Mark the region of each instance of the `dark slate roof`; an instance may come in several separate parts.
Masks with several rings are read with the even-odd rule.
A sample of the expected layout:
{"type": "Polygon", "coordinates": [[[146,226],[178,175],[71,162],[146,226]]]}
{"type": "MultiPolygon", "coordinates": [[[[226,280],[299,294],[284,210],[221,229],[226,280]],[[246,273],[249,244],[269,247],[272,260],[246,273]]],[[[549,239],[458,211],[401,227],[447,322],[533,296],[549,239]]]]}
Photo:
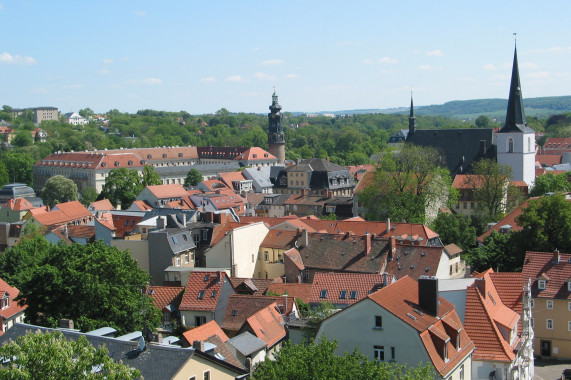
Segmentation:
{"type": "Polygon", "coordinates": [[[305,268],[313,268],[323,270],[363,273],[380,273],[384,264],[384,253],[388,245],[388,240],[383,240],[371,239],[371,251],[367,254],[365,247],[365,243],[366,237],[362,236],[333,234],[309,233],[309,243],[307,247],[299,249],[300,255],[305,268]]]}
{"type": "Polygon", "coordinates": [[[404,129],[402,129],[400,130],[389,137],[388,143],[397,143],[406,141],[409,131],[404,129]]]}
{"type": "MultiPolygon", "coordinates": [[[[97,336],[92,336],[73,331],[60,330],[67,339],[78,339],[81,335],[85,336],[92,345],[97,348],[105,345],[109,351],[109,356],[116,361],[121,361],[130,367],[138,369],[146,380],[151,379],[155,379],[160,380],[173,378],[184,364],[194,355],[194,350],[190,348],[182,348],[178,346],[171,346],[155,344],[149,344],[145,351],[140,352],[138,349],[138,342],[134,341],[125,341],[112,338],[97,336]]],[[[0,345],[24,335],[28,332],[34,332],[39,330],[45,332],[55,330],[31,325],[17,323],[0,337],[0,345]]]]}
{"type": "Polygon", "coordinates": [[[468,173],[471,171],[473,163],[483,158],[496,160],[496,137],[493,129],[468,128],[470,129],[441,129],[421,130],[417,129],[414,133],[409,133],[406,142],[425,147],[429,146],[435,148],[440,152],[447,167],[453,177],[457,174],[468,173]]]}
{"type": "Polygon", "coordinates": [[[504,127],[500,129],[499,133],[515,132],[534,133],[534,130],[528,126],[526,119],[522,97],[521,84],[519,74],[517,55],[517,47],[514,51],[514,58],[513,63],[509,97],[505,123],[504,127]]]}
{"type": "MultiPolygon", "coordinates": [[[[303,171],[308,173],[308,188],[313,189],[328,189],[333,190],[345,188],[354,188],[355,184],[352,176],[346,167],[335,164],[323,159],[313,158],[309,159],[303,160],[296,165],[291,166],[284,169],[279,173],[278,178],[286,177],[288,172],[295,171],[303,171]]],[[[287,183],[281,184],[279,180],[274,183],[274,187],[287,187],[287,183]]]]}

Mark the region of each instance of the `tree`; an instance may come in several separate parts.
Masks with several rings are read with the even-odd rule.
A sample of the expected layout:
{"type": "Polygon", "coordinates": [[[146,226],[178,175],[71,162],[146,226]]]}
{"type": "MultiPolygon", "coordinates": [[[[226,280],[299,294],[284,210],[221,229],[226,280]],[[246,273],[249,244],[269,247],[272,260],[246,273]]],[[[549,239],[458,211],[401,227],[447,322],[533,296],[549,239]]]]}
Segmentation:
{"type": "Polygon", "coordinates": [[[1,159],[8,171],[10,181],[25,183],[29,185],[33,185],[33,167],[34,159],[29,155],[22,153],[7,153],[3,154],[1,159]]]}
{"type": "Polygon", "coordinates": [[[122,334],[142,329],[146,325],[152,328],[160,324],[160,311],[154,307],[152,299],[141,291],[148,285],[149,275],[139,268],[128,252],[106,246],[101,240],[85,245],[75,244],[67,245],[62,243],[55,245],[40,236],[21,239],[19,244],[11,248],[0,256],[0,277],[13,284],[20,290],[19,300],[24,300],[28,306],[26,313],[26,321],[33,324],[51,327],[57,326],[60,319],[65,318],[73,319],[77,328],[87,331],[106,326],[114,327],[122,334]]]}
{"type": "Polygon", "coordinates": [[[444,244],[456,244],[465,251],[466,251],[476,244],[476,229],[471,225],[471,221],[469,217],[462,215],[447,213],[439,213],[433,224],[433,230],[438,233],[444,244]]]}
{"type": "Polygon", "coordinates": [[[555,174],[549,172],[545,174],[537,177],[535,179],[534,185],[530,193],[531,197],[539,196],[551,192],[566,192],[571,191],[571,182],[569,182],[569,178],[571,174],[570,172],[565,173],[555,174]]]}
{"type": "Polygon", "coordinates": [[[188,172],[184,182],[184,186],[187,187],[195,187],[199,183],[203,181],[203,177],[201,173],[196,169],[192,168],[188,172]]]}
{"type": "Polygon", "coordinates": [[[162,181],[159,175],[156,171],[152,165],[146,165],[143,167],[142,180],[142,186],[144,187],[154,185],[161,185],[162,181]]]}
{"type": "Polygon", "coordinates": [[[56,175],[48,179],[41,192],[43,203],[52,207],[56,204],[78,200],[78,188],[74,181],[66,178],[60,175],[56,175]]]}
{"type": "Polygon", "coordinates": [[[0,378],[5,379],[82,379],[135,379],[141,376],[140,372],[124,364],[115,362],[110,358],[108,349],[104,346],[97,348],[93,347],[84,336],[79,336],[77,340],[67,340],[61,331],[43,333],[38,330],[36,333],[31,333],[18,337],[15,341],[11,341],[0,348],[0,356],[10,360],[0,368],[0,378]]]}
{"type": "Polygon", "coordinates": [[[89,117],[94,115],[94,111],[88,107],[80,110],[78,111],[79,115],[85,118],[89,117]]]}
{"type": "Polygon", "coordinates": [[[473,192],[476,203],[483,223],[498,220],[506,208],[508,186],[511,175],[511,168],[507,165],[499,164],[492,160],[486,159],[482,159],[475,163],[473,167],[474,176],[467,176],[467,185],[473,192]]]}
{"type": "Polygon", "coordinates": [[[25,130],[21,130],[23,131],[18,132],[15,137],[11,140],[13,146],[20,147],[24,147],[33,145],[33,139],[29,131],[25,130]]]}
{"type": "Polygon", "coordinates": [[[252,376],[256,380],[293,379],[299,380],[350,379],[392,380],[405,379],[409,380],[434,379],[435,374],[432,368],[428,365],[421,367],[409,368],[404,365],[393,364],[370,360],[364,355],[356,350],[351,353],[346,353],[340,357],[335,354],[336,342],[325,339],[318,343],[293,345],[287,341],[275,356],[275,360],[267,359],[256,366],[252,376]]]}
{"type": "Polygon", "coordinates": [[[367,185],[359,196],[367,212],[367,216],[372,219],[383,219],[387,217],[396,220],[404,220],[415,223],[424,223],[427,209],[433,208],[440,203],[447,203],[452,190],[450,176],[447,170],[440,167],[441,163],[440,155],[436,149],[429,147],[421,147],[406,143],[398,152],[385,153],[377,170],[373,175],[371,183],[367,185]]]}
{"type": "Polygon", "coordinates": [[[128,208],[136,198],[139,193],[144,189],[141,178],[136,170],[131,170],[124,168],[117,169],[113,169],[110,171],[102,190],[97,199],[109,199],[115,208],[119,203],[123,209],[128,208]]]}
{"type": "Polygon", "coordinates": [[[483,115],[479,115],[475,120],[475,123],[478,128],[487,128],[492,124],[492,120],[487,116],[483,115]]]}
{"type": "Polygon", "coordinates": [[[81,194],[81,203],[85,206],[87,207],[88,205],[96,200],[98,195],[97,190],[93,187],[89,186],[85,188],[81,194]]]}
{"type": "Polygon", "coordinates": [[[495,270],[508,271],[517,271],[518,265],[520,269],[523,262],[519,263],[519,259],[515,257],[511,254],[512,250],[511,238],[511,234],[501,234],[496,231],[492,231],[490,235],[485,238],[483,246],[477,247],[472,249],[464,257],[472,270],[481,271],[491,268],[495,270]]]}

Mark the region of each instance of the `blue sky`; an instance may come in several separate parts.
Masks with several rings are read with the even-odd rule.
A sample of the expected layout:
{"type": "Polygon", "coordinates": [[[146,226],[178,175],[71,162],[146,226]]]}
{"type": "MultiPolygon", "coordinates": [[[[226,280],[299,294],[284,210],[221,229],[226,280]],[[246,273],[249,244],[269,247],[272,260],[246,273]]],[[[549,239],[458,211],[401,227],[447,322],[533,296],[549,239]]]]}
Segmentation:
{"type": "Polygon", "coordinates": [[[54,106],[67,113],[87,107],[102,113],[114,108],[124,112],[151,109],[173,111],[185,110],[193,114],[211,113],[223,107],[233,112],[268,112],[274,85],[285,111],[315,112],[329,110],[384,108],[408,106],[413,86],[415,105],[440,104],[454,99],[507,98],[514,43],[512,32],[518,32],[518,56],[524,97],[571,95],[571,29],[568,24],[571,11],[571,1],[428,1],[310,1],[255,1],[243,0],[221,1],[149,1],[97,0],[67,1],[0,0],[0,80],[2,84],[0,103],[16,107],[54,106]]]}

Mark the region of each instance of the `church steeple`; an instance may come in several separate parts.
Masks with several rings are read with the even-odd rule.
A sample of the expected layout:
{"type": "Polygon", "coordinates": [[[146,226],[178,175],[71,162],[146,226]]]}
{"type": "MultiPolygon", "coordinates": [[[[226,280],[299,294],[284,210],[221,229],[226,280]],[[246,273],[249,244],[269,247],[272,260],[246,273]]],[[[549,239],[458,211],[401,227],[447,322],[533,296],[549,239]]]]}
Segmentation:
{"type": "Polygon", "coordinates": [[[268,115],[269,120],[268,141],[269,152],[277,158],[279,163],[284,163],[285,159],[285,135],[283,130],[281,109],[282,109],[278,102],[278,97],[274,89],[272,97],[272,103],[269,107],[271,112],[268,115]]]}
{"type": "Polygon", "coordinates": [[[409,134],[414,134],[416,129],[416,118],[414,114],[414,109],[412,92],[411,90],[411,103],[410,107],[409,124],[409,134]]]}
{"type": "Polygon", "coordinates": [[[501,128],[500,133],[513,132],[520,131],[526,133],[532,132],[531,128],[527,125],[526,116],[524,110],[518,64],[517,53],[517,45],[514,50],[514,56],[510,89],[505,125],[501,128]]]}

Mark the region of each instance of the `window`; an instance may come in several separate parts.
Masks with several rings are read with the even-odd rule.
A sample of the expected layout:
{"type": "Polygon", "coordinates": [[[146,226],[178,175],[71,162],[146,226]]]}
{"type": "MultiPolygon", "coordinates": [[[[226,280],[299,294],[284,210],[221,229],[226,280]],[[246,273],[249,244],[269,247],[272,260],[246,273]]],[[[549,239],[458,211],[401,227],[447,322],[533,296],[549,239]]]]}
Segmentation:
{"type": "Polygon", "coordinates": [[[202,325],[206,323],[206,317],[204,316],[195,316],[195,326],[197,327],[202,325]]]}
{"type": "Polygon", "coordinates": [[[530,301],[530,307],[533,308],[534,308],[534,301],[532,298],[530,301]]]}
{"type": "Polygon", "coordinates": [[[203,376],[203,380],[210,380],[210,370],[208,370],[204,372],[203,376]]]}
{"type": "Polygon", "coordinates": [[[215,289],[213,292],[212,290],[211,297],[211,298],[215,298],[217,293],[217,292],[215,289]]]}
{"type": "Polygon", "coordinates": [[[264,251],[264,259],[265,261],[269,261],[269,256],[268,251],[264,251]]]}
{"type": "Polygon", "coordinates": [[[302,269],[302,277],[304,280],[308,280],[309,278],[309,271],[308,269],[304,269],[303,271],[302,269]]]}
{"type": "Polygon", "coordinates": [[[467,209],[467,204],[465,201],[463,204],[463,208],[466,209],[467,209]]]}
{"type": "Polygon", "coordinates": [[[543,290],[546,288],[546,280],[538,280],[538,289],[543,290]]]}
{"type": "Polygon", "coordinates": [[[347,293],[347,291],[345,290],[341,290],[340,293],[339,298],[342,299],[346,299],[347,293]]]}
{"type": "Polygon", "coordinates": [[[352,290],[350,293],[350,299],[356,299],[357,297],[357,292],[356,290],[352,290]]]}
{"type": "Polygon", "coordinates": [[[571,311],[571,302],[568,302],[568,310],[571,311]]]}
{"type": "Polygon", "coordinates": [[[203,230],[202,233],[202,238],[203,240],[207,240],[208,238],[208,230],[203,230]]]}
{"type": "Polygon", "coordinates": [[[2,298],[2,302],[1,307],[3,309],[9,306],[9,296],[5,296],[2,298]]]}
{"type": "Polygon", "coordinates": [[[551,319],[547,319],[546,322],[546,328],[549,329],[553,329],[553,320],[551,319]]]}
{"type": "Polygon", "coordinates": [[[197,296],[198,299],[203,299],[204,297],[205,292],[204,290],[200,290],[198,294],[198,298],[197,296]]]}
{"type": "Polygon", "coordinates": [[[326,290],[321,290],[320,293],[320,298],[327,298],[327,295],[328,291],[326,290]]]}
{"type": "Polygon", "coordinates": [[[534,327],[534,318],[530,318],[530,324],[533,329],[534,327]]]}
{"type": "Polygon", "coordinates": [[[375,316],[375,328],[381,328],[383,327],[382,320],[382,316],[375,316]]]}
{"type": "Polygon", "coordinates": [[[546,300],[546,305],[547,309],[553,309],[553,300],[546,300]]]}
{"type": "Polygon", "coordinates": [[[460,380],[464,380],[464,366],[463,364],[460,368],[459,373],[459,378],[460,380]]]}
{"type": "Polygon", "coordinates": [[[184,234],[182,235],[185,242],[188,241],[188,238],[186,234],[184,234]]]}
{"type": "Polygon", "coordinates": [[[571,293],[571,281],[570,281],[567,283],[568,287],[567,285],[568,291],[570,291],[571,293]]]}
{"type": "Polygon", "coordinates": [[[395,361],[396,359],[396,349],[395,347],[391,347],[391,361],[395,361]]]}
{"type": "Polygon", "coordinates": [[[189,262],[189,255],[187,252],[184,256],[185,262],[185,264],[188,264],[189,262]]]}
{"type": "Polygon", "coordinates": [[[188,380],[196,380],[196,377],[195,376],[191,376],[191,378],[190,376],[188,380]]]}
{"type": "Polygon", "coordinates": [[[384,346],[374,346],[374,356],[373,354],[374,359],[380,361],[384,361],[384,346]]]}
{"type": "Polygon", "coordinates": [[[512,138],[509,138],[508,141],[508,153],[513,153],[514,149],[514,142],[512,138]]]}
{"type": "Polygon", "coordinates": [[[571,321],[568,321],[568,331],[571,331],[571,321]]]}
{"type": "Polygon", "coordinates": [[[177,240],[175,236],[174,236],[171,238],[174,244],[177,244],[177,240]]]}
{"type": "Polygon", "coordinates": [[[207,282],[209,279],[209,274],[206,274],[204,277],[204,282],[207,282]]]}

